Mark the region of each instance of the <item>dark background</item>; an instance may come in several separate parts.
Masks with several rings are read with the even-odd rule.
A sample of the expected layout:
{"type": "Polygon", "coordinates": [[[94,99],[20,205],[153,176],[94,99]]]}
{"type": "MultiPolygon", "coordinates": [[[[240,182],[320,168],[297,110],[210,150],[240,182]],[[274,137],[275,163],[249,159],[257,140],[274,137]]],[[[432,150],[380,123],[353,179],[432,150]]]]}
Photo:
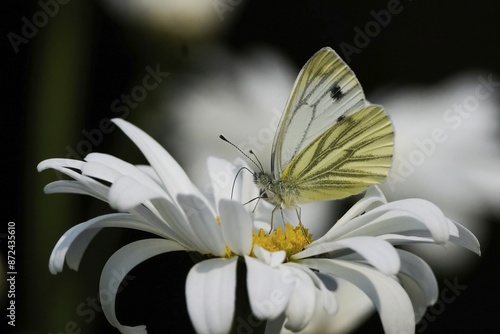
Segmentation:
{"type": "MultiPolygon", "coordinates": [[[[75,313],[76,305],[97,294],[99,274],[107,258],[121,245],[140,236],[126,232],[118,236],[112,231],[104,231],[91,246],[78,273],[67,270],[56,276],[50,275],[47,268],[50,251],[60,235],[74,224],[109,210],[106,205],[68,195],[42,196],[43,185],[55,179],[53,173],[38,174],[35,165],[45,158],[66,156],[65,146],[77,143],[81,138],[80,129],[93,129],[104,116],[113,117],[108,106],[120,93],[128,91],[146,65],[164,61],[173,75],[187,66],[191,52],[201,41],[184,40],[148,31],[134,30],[108,15],[96,1],[73,0],[61,6],[59,13],[27,43],[19,46],[19,52],[15,53],[7,37],[8,32],[20,33],[23,15],[29,18],[40,8],[36,1],[9,2],[7,10],[3,10],[3,73],[2,100],[4,104],[1,137],[4,166],[2,225],[10,221],[16,222],[18,276],[16,288],[17,318],[16,333],[59,333],[73,319],[82,333],[113,333],[101,312],[95,312],[97,321],[88,321],[75,313]],[[67,81],[60,79],[68,68],[75,72],[67,81]],[[59,28],[73,22],[76,30],[59,28]],[[64,112],[52,113],[53,105],[60,107],[64,112]],[[71,220],[60,223],[58,213],[71,220]],[[45,144],[48,137],[54,140],[45,144]]],[[[415,1],[401,1],[402,11],[391,17],[391,22],[356,53],[352,54],[350,65],[356,73],[367,93],[386,84],[410,83],[431,84],[452,74],[468,69],[483,69],[495,76],[500,73],[499,7],[497,1],[415,1]]],[[[387,8],[387,1],[358,1],[354,2],[306,1],[249,1],[234,8],[228,28],[215,38],[239,54],[256,45],[269,46],[288,56],[298,69],[319,47],[330,46],[338,51],[342,42],[355,46],[356,26],[362,30],[373,18],[372,10],[379,11],[387,8]]],[[[492,231],[488,251],[483,253],[475,272],[458,277],[458,282],[467,286],[455,301],[429,315],[425,333],[496,333],[500,331],[497,281],[499,226],[491,217],[492,231]]],[[[124,297],[141,306],[136,314],[120,313],[128,320],[148,315],[151,328],[168,321],[176,333],[188,323],[182,308],[184,275],[190,268],[182,268],[183,258],[173,255],[156,258],[145,264],[135,283],[156,292],[156,286],[169,286],[168,291],[156,294],[132,288],[124,297]],[[169,298],[175,299],[171,306],[164,302],[169,298]]],[[[130,150],[117,145],[124,141],[123,135],[115,133],[104,139],[99,151],[112,153],[130,150]]],[[[364,333],[382,332],[376,315],[358,331],[364,333]]],[[[441,285],[446,279],[453,281],[454,277],[438,277],[441,285]]],[[[5,238],[6,227],[0,231],[0,238],[5,238]]],[[[182,149],[182,143],[176,143],[175,147],[182,149]]]]}

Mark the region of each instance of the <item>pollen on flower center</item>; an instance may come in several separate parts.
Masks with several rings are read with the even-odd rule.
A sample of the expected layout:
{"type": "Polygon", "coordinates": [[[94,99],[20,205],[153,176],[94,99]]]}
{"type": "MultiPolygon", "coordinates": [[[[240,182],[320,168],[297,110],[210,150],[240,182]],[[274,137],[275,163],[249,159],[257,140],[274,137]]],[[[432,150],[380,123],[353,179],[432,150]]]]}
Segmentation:
{"type": "Polygon", "coordinates": [[[303,250],[305,246],[306,246],[312,242],[312,236],[305,227],[301,224],[295,227],[287,222],[285,225],[285,232],[280,225],[276,230],[275,230],[270,233],[266,233],[262,228],[257,233],[253,233],[253,244],[261,247],[271,252],[283,250],[286,252],[286,258],[287,260],[293,255],[303,250]]]}

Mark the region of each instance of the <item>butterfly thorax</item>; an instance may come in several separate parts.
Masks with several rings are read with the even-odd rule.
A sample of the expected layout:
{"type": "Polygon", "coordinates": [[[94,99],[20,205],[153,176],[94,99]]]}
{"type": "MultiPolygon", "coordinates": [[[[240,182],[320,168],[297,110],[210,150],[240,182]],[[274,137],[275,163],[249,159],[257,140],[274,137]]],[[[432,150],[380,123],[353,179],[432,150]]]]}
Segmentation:
{"type": "Polygon", "coordinates": [[[284,183],[282,180],[276,179],[269,174],[262,171],[254,173],[254,181],[260,191],[260,197],[275,205],[289,208],[293,208],[298,205],[299,195],[296,188],[290,185],[284,183]]]}

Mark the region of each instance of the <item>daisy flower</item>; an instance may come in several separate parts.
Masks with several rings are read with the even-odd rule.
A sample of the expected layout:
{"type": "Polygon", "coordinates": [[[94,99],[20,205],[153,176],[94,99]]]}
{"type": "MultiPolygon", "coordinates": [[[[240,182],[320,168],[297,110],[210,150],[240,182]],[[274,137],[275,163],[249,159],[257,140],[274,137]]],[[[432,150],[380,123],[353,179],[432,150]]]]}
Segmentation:
{"type": "Polygon", "coordinates": [[[39,171],[52,168],[74,179],[56,181],[46,186],[46,193],[74,193],[91,195],[107,202],[119,212],[97,217],[72,228],[61,237],[50,256],[49,269],[54,274],[62,271],[65,261],[71,269],[77,270],[84,252],[95,235],[104,227],[121,227],[145,231],[154,234],[157,238],[136,241],[121,248],[109,259],[103,269],[100,281],[101,290],[109,302],[101,306],[109,322],[123,333],[148,333],[145,325],[131,327],[121,324],[116,316],[115,305],[117,289],[115,270],[126,273],[145,260],[159,254],[175,251],[196,252],[200,259],[191,269],[187,277],[185,291],[189,315],[195,330],[201,333],[223,333],[237,329],[243,323],[235,321],[238,266],[245,266],[246,293],[252,315],[261,322],[247,322],[246,326],[263,325],[278,332],[318,332],[320,323],[322,331],[343,330],[335,324],[343,322],[338,316],[348,317],[344,306],[346,289],[354,289],[366,295],[378,312],[385,331],[389,333],[411,333],[427,308],[438,299],[438,286],[430,267],[419,257],[393,246],[412,243],[458,244],[479,254],[479,242],[467,229],[445,217],[438,207],[422,198],[387,202],[378,187],[373,187],[323,236],[315,239],[303,225],[291,226],[286,212],[273,217],[277,227],[270,232],[271,205],[260,200],[254,213],[252,205],[242,205],[248,197],[257,196],[258,191],[248,174],[236,179],[231,199],[231,185],[238,168],[222,159],[209,158],[209,173],[212,179],[211,194],[206,195],[195,186],[174,159],[154,140],[138,128],[123,120],[115,119],[114,123],[138,146],[149,162],[150,166],[135,166],[110,155],[91,153],[82,161],[66,159],[51,159],[40,162],[39,171]]]}

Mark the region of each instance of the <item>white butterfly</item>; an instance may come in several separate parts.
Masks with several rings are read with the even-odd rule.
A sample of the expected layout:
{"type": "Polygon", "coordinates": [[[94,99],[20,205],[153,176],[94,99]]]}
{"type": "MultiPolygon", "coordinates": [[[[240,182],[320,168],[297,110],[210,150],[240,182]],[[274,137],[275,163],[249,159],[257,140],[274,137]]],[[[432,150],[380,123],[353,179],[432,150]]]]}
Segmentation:
{"type": "Polygon", "coordinates": [[[381,106],[371,104],[366,100],[359,82],[352,71],[332,48],[325,47],[312,56],[299,73],[281,119],[274,140],[271,158],[271,174],[265,173],[262,168],[253,174],[255,182],[261,191],[261,196],[278,207],[297,208],[298,204],[314,201],[339,199],[362,192],[371,185],[378,184],[387,176],[392,161],[394,141],[394,131],[391,121],[381,106]]]}

